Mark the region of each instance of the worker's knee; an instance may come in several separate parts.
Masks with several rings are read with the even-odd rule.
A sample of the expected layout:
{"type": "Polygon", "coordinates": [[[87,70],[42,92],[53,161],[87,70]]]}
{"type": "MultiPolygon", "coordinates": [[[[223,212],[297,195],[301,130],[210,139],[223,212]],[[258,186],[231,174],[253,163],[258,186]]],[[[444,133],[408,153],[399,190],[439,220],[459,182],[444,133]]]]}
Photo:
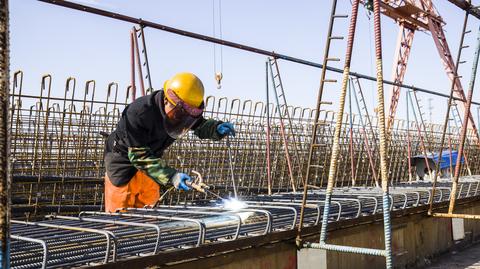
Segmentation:
{"type": "Polygon", "coordinates": [[[159,200],[160,194],[160,186],[143,172],[138,171],[127,184],[119,187],[113,185],[106,174],[105,179],[105,212],[115,212],[123,208],[140,208],[148,205],[152,206],[159,200]]]}
{"type": "Polygon", "coordinates": [[[114,212],[122,208],[129,207],[129,202],[131,194],[129,182],[125,185],[117,187],[118,186],[113,185],[107,175],[105,177],[105,212],[114,212]]]}
{"type": "Polygon", "coordinates": [[[137,184],[140,184],[140,190],[138,196],[136,196],[135,207],[143,207],[146,205],[153,206],[159,200],[160,196],[160,188],[159,184],[154,181],[144,173],[140,171],[135,175],[137,184]]]}

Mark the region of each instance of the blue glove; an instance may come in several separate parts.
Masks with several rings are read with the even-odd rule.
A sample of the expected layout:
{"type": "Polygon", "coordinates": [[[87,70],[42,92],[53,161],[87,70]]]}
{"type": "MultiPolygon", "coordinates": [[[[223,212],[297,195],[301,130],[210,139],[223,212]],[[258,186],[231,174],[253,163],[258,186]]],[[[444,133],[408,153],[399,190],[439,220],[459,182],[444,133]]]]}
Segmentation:
{"type": "Polygon", "coordinates": [[[187,184],[192,182],[192,179],[187,174],[181,173],[175,173],[171,180],[172,183],[177,190],[181,190],[188,191],[191,189],[187,184]]]}
{"type": "Polygon", "coordinates": [[[217,132],[221,135],[223,136],[228,135],[235,136],[235,133],[234,126],[232,123],[228,122],[226,122],[219,124],[217,127],[217,132]]]}

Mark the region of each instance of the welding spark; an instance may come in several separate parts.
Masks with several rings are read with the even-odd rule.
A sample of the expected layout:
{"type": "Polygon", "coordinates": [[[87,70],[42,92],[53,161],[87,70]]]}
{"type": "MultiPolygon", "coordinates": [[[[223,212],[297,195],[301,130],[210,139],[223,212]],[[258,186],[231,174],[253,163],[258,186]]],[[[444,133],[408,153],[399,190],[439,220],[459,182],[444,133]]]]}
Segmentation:
{"type": "Polygon", "coordinates": [[[231,199],[225,199],[223,200],[224,206],[224,208],[229,210],[233,210],[233,211],[242,209],[247,207],[247,205],[246,203],[234,198],[229,198],[231,199]]]}

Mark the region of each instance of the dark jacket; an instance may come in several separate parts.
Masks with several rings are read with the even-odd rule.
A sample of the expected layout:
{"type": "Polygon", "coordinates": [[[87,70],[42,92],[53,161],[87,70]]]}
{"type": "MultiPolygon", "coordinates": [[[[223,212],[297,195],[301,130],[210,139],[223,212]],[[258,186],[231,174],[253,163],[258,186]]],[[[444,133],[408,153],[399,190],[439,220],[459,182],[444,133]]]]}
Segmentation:
{"type": "MultiPolygon", "coordinates": [[[[165,149],[171,145],[175,140],[167,134],[163,126],[163,114],[161,110],[164,110],[163,95],[163,91],[157,91],[151,94],[141,97],[137,99],[126,107],[122,113],[122,116],[116,127],[115,131],[110,134],[107,139],[104,158],[105,162],[106,172],[113,185],[120,186],[128,183],[138,170],[143,170],[154,180],[158,183],[164,185],[169,184],[170,179],[177,170],[167,166],[165,161],[161,158],[165,149]]],[[[208,120],[201,118],[192,128],[195,135],[202,139],[208,139],[219,140],[223,137],[216,132],[216,126],[223,122],[210,119],[208,120]]]]}

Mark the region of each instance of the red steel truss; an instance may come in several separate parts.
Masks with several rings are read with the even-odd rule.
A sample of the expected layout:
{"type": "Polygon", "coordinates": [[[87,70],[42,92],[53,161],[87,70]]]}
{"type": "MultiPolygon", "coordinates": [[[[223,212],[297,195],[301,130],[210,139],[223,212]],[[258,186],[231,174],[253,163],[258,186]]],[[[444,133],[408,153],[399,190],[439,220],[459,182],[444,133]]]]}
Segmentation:
{"type": "MultiPolygon", "coordinates": [[[[461,83],[456,72],[456,67],[445,36],[443,28],[444,23],[442,19],[436,11],[431,0],[382,0],[382,13],[398,22],[400,26],[399,35],[393,69],[393,80],[397,83],[403,83],[415,29],[430,32],[446,72],[454,87],[454,96],[465,101],[465,94],[461,83]]],[[[392,86],[391,95],[391,100],[387,130],[391,129],[395,115],[400,95],[400,88],[396,86],[392,86]]],[[[479,138],[477,130],[471,113],[469,113],[469,122],[477,137],[479,138]]],[[[459,108],[463,113],[465,109],[465,102],[459,102],[459,108]]]]}

